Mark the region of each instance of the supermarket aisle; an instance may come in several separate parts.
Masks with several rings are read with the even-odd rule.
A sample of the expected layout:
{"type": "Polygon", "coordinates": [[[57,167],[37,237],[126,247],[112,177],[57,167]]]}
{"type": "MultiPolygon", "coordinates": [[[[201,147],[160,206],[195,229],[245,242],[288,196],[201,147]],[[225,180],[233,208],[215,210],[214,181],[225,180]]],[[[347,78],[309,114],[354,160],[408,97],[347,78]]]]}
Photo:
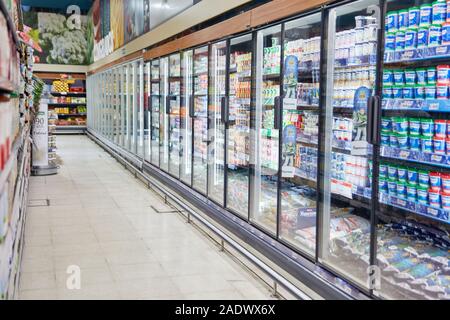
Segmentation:
{"type": "Polygon", "coordinates": [[[214,245],[175,213],[159,213],[151,208],[166,209],[163,202],[106,153],[85,136],[58,137],[59,154],[63,162],[60,172],[57,176],[31,178],[30,198],[34,200],[49,199],[50,206],[41,206],[33,200],[28,211],[20,291],[20,299],[265,299],[270,299],[270,293],[239,265],[217,250],[214,245]],[[72,265],[81,267],[81,290],[67,290],[67,268],[72,265]]]}

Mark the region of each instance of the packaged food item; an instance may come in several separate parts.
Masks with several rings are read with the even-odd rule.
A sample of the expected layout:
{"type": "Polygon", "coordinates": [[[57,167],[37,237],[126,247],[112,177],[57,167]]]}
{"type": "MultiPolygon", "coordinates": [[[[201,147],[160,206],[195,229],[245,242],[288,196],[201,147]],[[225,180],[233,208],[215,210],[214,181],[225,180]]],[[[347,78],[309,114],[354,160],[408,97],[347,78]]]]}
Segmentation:
{"type": "Polygon", "coordinates": [[[398,133],[400,134],[397,134],[398,148],[403,149],[408,149],[409,147],[409,138],[407,134],[406,133],[402,134],[398,133]]]}
{"type": "Polygon", "coordinates": [[[421,139],[421,151],[424,153],[433,153],[433,140],[432,136],[422,136],[421,139]]]}
{"type": "Polygon", "coordinates": [[[409,26],[408,19],[409,21],[409,15],[408,10],[400,10],[398,13],[398,29],[401,30],[406,30],[409,26]]]}
{"type": "Polygon", "coordinates": [[[450,193],[450,174],[443,174],[441,175],[442,183],[442,187],[443,191],[450,193]]]}
{"type": "Polygon", "coordinates": [[[443,190],[441,193],[442,209],[446,211],[450,211],[450,192],[447,190],[443,190]]]}
{"type": "Polygon", "coordinates": [[[402,117],[394,117],[393,120],[394,131],[399,134],[406,135],[408,134],[409,128],[409,123],[408,118],[402,117]]]}
{"type": "Polygon", "coordinates": [[[420,151],[421,145],[420,146],[421,140],[419,136],[414,136],[410,135],[409,138],[409,146],[410,150],[415,151],[420,151]]]}
{"type": "Polygon", "coordinates": [[[390,179],[388,181],[388,192],[390,196],[396,196],[397,194],[397,184],[396,180],[390,179]]]}
{"type": "Polygon", "coordinates": [[[432,189],[431,188],[428,192],[429,200],[429,205],[432,207],[437,208],[441,208],[441,195],[440,191],[435,191],[432,189]]]}
{"type": "Polygon", "coordinates": [[[444,155],[446,152],[446,139],[444,138],[434,137],[433,139],[434,153],[444,155]]]}
{"type": "MultiPolygon", "coordinates": [[[[420,8],[418,7],[412,7],[407,11],[409,12],[408,23],[409,23],[408,26],[411,27],[419,27],[420,21],[420,8]]],[[[394,21],[390,24],[392,25],[395,25],[395,18],[394,15],[391,19],[394,21]]],[[[397,15],[397,22],[398,20],[398,13],[397,15]]]]}
{"type": "Polygon", "coordinates": [[[383,71],[383,86],[390,86],[394,85],[394,74],[392,70],[387,69],[383,71]]]}
{"type": "Polygon", "coordinates": [[[431,47],[440,46],[442,42],[442,25],[440,24],[433,24],[430,26],[429,33],[429,41],[428,46],[431,47]]]}
{"type": "Polygon", "coordinates": [[[417,200],[417,186],[412,184],[408,184],[407,187],[407,200],[412,202],[416,202],[417,200]]]}
{"type": "Polygon", "coordinates": [[[427,84],[434,84],[434,86],[437,82],[437,71],[435,67],[431,67],[427,69],[427,84]]]}
{"type": "Polygon", "coordinates": [[[433,119],[423,118],[419,121],[421,121],[421,131],[423,136],[428,137],[432,137],[434,134],[434,123],[433,119]]]}
{"type": "Polygon", "coordinates": [[[431,172],[429,175],[431,190],[435,191],[436,192],[440,192],[441,190],[442,181],[441,178],[441,174],[438,172],[431,172]]]}
{"type": "Polygon", "coordinates": [[[396,187],[397,185],[397,197],[401,198],[402,199],[406,199],[407,197],[407,193],[406,184],[401,182],[397,182],[396,187]]]}
{"type": "Polygon", "coordinates": [[[425,99],[426,97],[426,93],[425,86],[423,85],[418,84],[414,86],[414,95],[415,99],[425,99]]]}
{"type": "Polygon", "coordinates": [[[395,165],[389,164],[388,167],[388,178],[392,180],[397,181],[398,177],[398,169],[395,165]]]}
{"type": "Polygon", "coordinates": [[[420,8],[420,26],[427,26],[431,24],[432,22],[432,21],[433,9],[431,4],[422,4],[420,8]]]}
{"type": "Polygon", "coordinates": [[[421,27],[418,29],[417,42],[417,48],[426,48],[428,45],[428,41],[429,27],[421,27]]]}
{"type": "Polygon", "coordinates": [[[417,199],[418,203],[419,203],[423,205],[428,205],[428,187],[426,187],[419,185],[417,188],[417,199]]]}
{"type": "Polygon", "coordinates": [[[449,95],[448,90],[449,89],[448,85],[444,85],[438,84],[436,87],[436,98],[439,99],[448,99],[449,95]]]}
{"type": "Polygon", "coordinates": [[[423,68],[420,68],[415,70],[416,74],[417,82],[418,85],[426,85],[427,83],[427,69],[423,68]]]}
{"type": "Polygon", "coordinates": [[[390,133],[392,130],[392,119],[387,117],[383,117],[381,121],[382,128],[382,132],[386,133],[390,133]]]}
{"type": "Polygon", "coordinates": [[[386,35],[385,44],[385,48],[386,52],[394,52],[396,48],[396,33],[394,32],[388,32],[386,35]]]}
{"type": "Polygon", "coordinates": [[[381,145],[384,146],[390,146],[390,134],[387,134],[382,132],[381,135],[381,145]]]}
{"type": "Polygon", "coordinates": [[[383,86],[383,99],[392,99],[393,97],[393,90],[392,86],[383,86]]]}
{"type": "Polygon", "coordinates": [[[447,121],[445,120],[438,119],[434,121],[435,133],[436,137],[440,138],[445,139],[447,135],[447,121]]]}
{"type": "Polygon", "coordinates": [[[446,2],[447,6],[446,15],[446,21],[449,22],[450,22],[450,0],[447,0],[446,2]]]}
{"type": "Polygon", "coordinates": [[[400,86],[398,85],[404,85],[405,83],[405,75],[404,71],[399,69],[400,70],[394,70],[393,73],[394,81],[394,85],[400,86]]]}
{"type": "Polygon", "coordinates": [[[403,183],[407,183],[408,177],[408,172],[407,168],[403,166],[399,166],[397,170],[398,177],[398,181],[403,183]]]}
{"type": "Polygon", "coordinates": [[[432,23],[435,24],[443,24],[446,20],[446,14],[447,6],[445,1],[434,1],[432,5],[432,23]]]}
{"type": "Polygon", "coordinates": [[[389,191],[388,187],[388,183],[386,179],[380,177],[379,182],[379,191],[383,193],[388,193],[389,191]]]}
{"type": "MultiPolygon", "coordinates": [[[[387,29],[390,31],[394,31],[398,30],[399,26],[399,16],[397,11],[392,11],[387,13],[387,29]]],[[[420,15],[420,12],[419,13],[420,15]]]]}
{"type": "Polygon", "coordinates": [[[450,23],[448,22],[444,24],[442,28],[442,44],[445,45],[450,45],[450,23]]]}
{"type": "Polygon", "coordinates": [[[395,50],[396,52],[400,52],[404,51],[405,47],[406,34],[405,31],[397,31],[396,33],[395,50]]]}
{"type": "Polygon", "coordinates": [[[415,85],[416,83],[416,71],[413,69],[407,69],[406,71],[405,69],[404,76],[406,85],[415,85]]]}
{"type": "Polygon", "coordinates": [[[419,136],[420,134],[421,126],[421,122],[419,118],[410,118],[408,119],[409,123],[409,134],[412,136],[419,136]]]}
{"type": "Polygon", "coordinates": [[[403,97],[403,85],[396,85],[392,87],[392,98],[395,99],[402,99],[403,97]]]}
{"type": "Polygon", "coordinates": [[[429,172],[424,170],[419,170],[418,173],[419,185],[422,187],[429,188],[429,172]]]}
{"type": "Polygon", "coordinates": [[[420,182],[419,181],[418,171],[414,169],[410,168],[408,168],[408,180],[409,184],[416,185],[420,182]]]}
{"type": "Polygon", "coordinates": [[[447,85],[447,87],[450,83],[450,65],[441,65],[437,66],[437,84],[440,85],[447,85]]]}
{"type": "Polygon", "coordinates": [[[403,87],[403,91],[402,89],[403,94],[403,98],[406,99],[414,99],[415,95],[414,96],[415,90],[415,86],[411,85],[406,85],[404,86],[403,87]]]}
{"type": "Polygon", "coordinates": [[[417,47],[418,39],[418,28],[416,27],[409,27],[405,33],[405,49],[407,50],[414,49],[417,47]]]}
{"type": "Polygon", "coordinates": [[[428,99],[436,99],[437,90],[436,85],[432,84],[428,84],[425,88],[425,98],[428,99]]]}

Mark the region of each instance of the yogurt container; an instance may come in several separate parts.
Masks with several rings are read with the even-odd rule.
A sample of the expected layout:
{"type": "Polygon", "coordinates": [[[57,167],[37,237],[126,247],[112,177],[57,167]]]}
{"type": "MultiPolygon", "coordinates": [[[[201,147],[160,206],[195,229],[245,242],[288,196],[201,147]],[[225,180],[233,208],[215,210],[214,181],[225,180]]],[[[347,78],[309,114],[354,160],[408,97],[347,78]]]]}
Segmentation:
{"type": "Polygon", "coordinates": [[[383,86],[393,86],[394,84],[394,74],[392,70],[384,70],[383,73],[383,86]]]}
{"type": "Polygon", "coordinates": [[[441,208],[441,194],[439,191],[435,191],[431,189],[428,191],[429,201],[429,205],[434,208],[441,208]]]}
{"type": "Polygon", "coordinates": [[[418,39],[418,28],[416,27],[409,27],[405,33],[405,49],[410,50],[410,49],[414,49],[417,47],[418,39]]]}
{"type": "Polygon", "coordinates": [[[421,151],[424,153],[433,153],[433,139],[430,135],[430,137],[426,136],[422,136],[421,139],[421,151]]]}
{"type": "Polygon", "coordinates": [[[434,120],[435,133],[436,137],[440,138],[445,139],[447,135],[447,121],[438,119],[439,120],[434,120]]]}
{"type": "Polygon", "coordinates": [[[396,85],[392,87],[392,98],[395,99],[402,99],[403,97],[403,85],[396,85]]]}
{"type": "Polygon", "coordinates": [[[446,154],[446,139],[444,138],[434,137],[433,139],[434,153],[442,155],[446,154]]]}
{"type": "Polygon", "coordinates": [[[416,70],[417,84],[420,85],[426,85],[427,83],[427,69],[423,68],[421,68],[416,70]]]}
{"type": "MultiPolygon", "coordinates": [[[[399,19],[398,12],[396,11],[392,11],[387,13],[387,29],[390,31],[394,31],[398,30],[399,24],[399,19]]],[[[419,13],[420,15],[420,12],[419,13]]]]}
{"type": "Polygon", "coordinates": [[[436,99],[437,90],[436,85],[432,84],[428,84],[425,88],[425,98],[431,100],[436,99]]]}
{"type": "Polygon", "coordinates": [[[381,163],[379,167],[379,176],[382,178],[387,179],[388,177],[388,166],[386,164],[382,163],[381,163]]]}
{"type": "Polygon", "coordinates": [[[409,25],[408,20],[409,22],[409,15],[408,10],[401,10],[399,11],[398,12],[398,28],[399,30],[403,30],[407,29],[409,25]]]}
{"type": "Polygon", "coordinates": [[[447,85],[437,85],[436,88],[436,98],[439,99],[448,99],[449,94],[448,93],[448,89],[449,89],[447,85]]]}
{"type": "Polygon", "coordinates": [[[398,180],[398,181],[403,183],[407,183],[408,177],[408,170],[407,168],[403,166],[399,166],[397,170],[398,180]]]}
{"type": "Polygon", "coordinates": [[[445,22],[447,23],[443,24],[442,31],[442,44],[445,45],[449,45],[450,43],[450,24],[449,22],[445,22]]]}
{"type": "Polygon", "coordinates": [[[446,13],[447,11],[446,17],[446,21],[449,22],[450,22],[450,0],[447,0],[446,2],[447,6],[447,10],[446,13]]]}
{"type": "Polygon", "coordinates": [[[437,66],[437,84],[440,85],[444,85],[448,86],[450,83],[450,65],[441,65],[437,66]]]}
{"type": "MultiPolygon", "coordinates": [[[[420,26],[427,26],[431,24],[432,22],[432,18],[433,14],[432,9],[433,9],[431,4],[422,4],[420,8],[420,26]]],[[[398,18],[398,13],[397,15],[397,20],[398,18]]]]}
{"type": "Polygon", "coordinates": [[[443,191],[448,192],[450,193],[450,174],[443,174],[441,175],[442,183],[442,187],[443,191]]]}
{"type": "Polygon", "coordinates": [[[382,117],[381,122],[382,132],[384,133],[388,133],[392,132],[392,119],[387,117],[382,117]]]}
{"type": "Polygon", "coordinates": [[[383,193],[387,193],[386,194],[389,192],[388,181],[386,179],[382,178],[380,178],[379,181],[379,191],[383,193]]]}
{"type": "Polygon", "coordinates": [[[396,184],[397,188],[397,197],[398,197],[402,199],[406,199],[407,197],[407,193],[406,184],[404,183],[399,182],[396,184]]]}
{"type": "Polygon", "coordinates": [[[445,22],[446,20],[446,15],[447,5],[445,1],[434,1],[432,5],[432,22],[433,24],[437,23],[441,24],[445,22]]]}
{"type": "Polygon", "coordinates": [[[418,84],[414,86],[414,95],[415,99],[425,99],[426,95],[426,93],[425,86],[423,85],[418,84]]]}
{"type": "Polygon", "coordinates": [[[426,48],[428,45],[428,39],[429,31],[429,27],[421,27],[418,29],[417,42],[417,48],[426,48]]]}
{"type": "Polygon", "coordinates": [[[405,70],[404,74],[405,80],[406,85],[415,85],[416,83],[416,71],[413,69],[408,69],[410,70],[405,70]]]}
{"type": "Polygon", "coordinates": [[[429,188],[429,172],[424,170],[419,170],[418,172],[418,176],[419,184],[420,186],[425,188],[429,188]]]}
{"type": "Polygon", "coordinates": [[[416,202],[417,200],[417,186],[415,185],[408,184],[407,187],[407,200],[412,202],[416,202]]]}
{"type": "Polygon", "coordinates": [[[410,118],[408,119],[409,123],[409,134],[412,136],[419,136],[421,131],[421,120],[418,118],[410,118]]]}
{"type": "Polygon", "coordinates": [[[430,183],[431,189],[432,190],[436,192],[440,192],[441,190],[442,181],[441,178],[441,174],[437,172],[431,172],[429,175],[430,179],[430,183]]]}
{"type": "Polygon", "coordinates": [[[388,182],[388,192],[390,196],[396,196],[397,194],[397,182],[395,180],[389,179],[388,182]]]}
{"type": "Polygon", "coordinates": [[[391,133],[390,135],[389,146],[393,148],[398,148],[399,146],[397,135],[396,133],[391,133]]]}
{"type": "Polygon", "coordinates": [[[390,146],[390,134],[382,133],[381,134],[381,145],[384,146],[390,146]]]}
{"type": "Polygon", "coordinates": [[[438,24],[432,24],[429,29],[429,39],[428,46],[431,47],[440,46],[442,42],[442,25],[438,24]]]}
{"type": "Polygon", "coordinates": [[[397,181],[398,177],[398,168],[396,166],[392,165],[388,165],[388,177],[390,180],[394,180],[397,181]]]}
{"type": "MultiPolygon", "coordinates": [[[[420,11],[421,11],[419,7],[410,7],[408,11],[409,15],[408,20],[408,26],[411,27],[418,27],[420,23],[420,11]]],[[[391,25],[394,25],[395,23],[395,17],[390,18],[394,20],[394,23],[391,23],[391,25]]],[[[398,20],[398,13],[397,15],[397,22],[398,20]]],[[[398,22],[397,25],[398,27],[398,22]]]]}
{"type": "Polygon", "coordinates": [[[415,90],[415,86],[413,85],[405,85],[403,88],[402,93],[403,91],[403,98],[406,99],[414,99],[415,95],[414,94],[415,90]]]}
{"type": "Polygon", "coordinates": [[[409,123],[408,118],[402,117],[394,117],[393,119],[393,123],[392,123],[394,132],[399,133],[397,134],[407,135],[409,130],[409,123]]]}
{"type": "Polygon", "coordinates": [[[446,192],[444,191],[441,193],[442,209],[445,211],[449,212],[450,210],[450,192],[446,192]]]}
{"type": "Polygon", "coordinates": [[[446,154],[449,155],[450,155],[450,138],[447,137],[446,142],[446,154]]]}
{"type": "Polygon", "coordinates": [[[409,138],[407,134],[406,133],[404,134],[397,134],[398,147],[401,149],[409,149],[409,138]]]}
{"type": "Polygon", "coordinates": [[[423,205],[428,205],[428,188],[420,186],[418,187],[417,188],[417,199],[418,203],[419,203],[423,205]]]}
{"type": "Polygon", "coordinates": [[[396,52],[400,52],[404,51],[405,47],[405,39],[406,34],[405,31],[397,31],[396,34],[395,46],[395,50],[396,52]]]}
{"type": "Polygon", "coordinates": [[[392,99],[393,97],[393,90],[392,86],[384,86],[383,89],[383,99],[392,99]]]}
{"type": "Polygon", "coordinates": [[[435,67],[431,67],[427,69],[427,84],[436,84],[437,82],[437,71],[435,67]]]}
{"type": "Polygon", "coordinates": [[[417,185],[419,181],[418,171],[414,169],[408,168],[408,183],[413,185],[417,185]]]}
{"type": "Polygon", "coordinates": [[[434,134],[434,123],[433,119],[422,118],[420,121],[421,121],[421,128],[422,136],[429,137],[431,138],[434,134]]]}
{"type": "Polygon", "coordinates": [[[401,86],[405,84],[405,74],[403,70],[395,70],[393,71],[394,81],[394,85],[398,85],[397,86],[401,85],[401,86]]]}
{"type": "Polygon", "coordinates": [[[421,140],[419,136],[414,136],[410,135],[409,138],[409,149],[413,151],[420,151],[421,149],[421,140]]]}

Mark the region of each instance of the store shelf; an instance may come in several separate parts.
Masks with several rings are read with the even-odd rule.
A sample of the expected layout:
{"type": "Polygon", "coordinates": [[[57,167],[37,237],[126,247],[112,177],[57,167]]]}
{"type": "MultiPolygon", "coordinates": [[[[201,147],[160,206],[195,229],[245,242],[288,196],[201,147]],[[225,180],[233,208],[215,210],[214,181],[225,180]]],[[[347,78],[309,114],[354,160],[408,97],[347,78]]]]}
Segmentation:
{"type": "Polygon", "coordinates": [[[443,210],[439,208],[436,208],[403,199],[383,193],[380,193],[380,202],[386,205],[391,206],[405,210],[408,212],[424,217],[448,224],[450,224],[449,216],[449,212],[443,210]]]}
{"type": "Polygon", "coordinates": [[[51,95],[55,97],[86,97],[86,93],[84,92],[80,93],[74,92],[52,92],[51,95]]]}
{"type": "Polygon", "coordinates": [[[406,50],[402,52],[389,52],[385,53],[384,60],[386,66],[392,66],[402,64],[413,64],[417,67],[422,62],[426,64],[433,63],[437,63],[450,60],[450,45],[441,46],[429,48],[420,48],[416,49],[406,50]]]}
{"type": "Polygon", "coordinates": [[[405,150],[386,146],[382,146],[380,151],[380,155],[385,158],[390,159],[400,160],[418,163],[431,165],[446,168],[450,168],[450,155],[443,155],[431,153],[424,153],[420,151],[405,150]]]}
{"type": "Polygon", "coordinates": [[[51,107],[78,107],[82,106],[82,107],[86,106],[86,103],[54,103],[49,103],[48,106],[51,107]]]}
{"type": "Polygon", "coordinates": [[[385,110],[411,111],[441,112],[450,112],[450,100],[444,99],[431,99],[427,100],[417,99],[383,99],[382,104],[382,109],[385,110]]]}
{"type": "Polygon", "coordinates": [[[337,68],[344,68],[363,67],[367,67],[371,66],[375,67],[377,62],[377,56],[375,55],[366,55],[362,56],[350,58],[335,59],[335,62],[334,67],[337,68]]]}
{"type": "Polygon", "coordinates": [[[3,0],[0,0],[0,10],[3,14],[7,22],[8,27],[13,40],[17,48],[19,48],[20,44],[20,43],[19,39],[17,35],[17,31],[14,23],[12,20],[6,7],[3,0]]]}
{"type": "Polygon", "coordinates": [[[87,116],[87,114],[85,113],[80,113],[76,114],[57,114],[59,118],[60,116],[67,117],[76,117],[87,116]]]}

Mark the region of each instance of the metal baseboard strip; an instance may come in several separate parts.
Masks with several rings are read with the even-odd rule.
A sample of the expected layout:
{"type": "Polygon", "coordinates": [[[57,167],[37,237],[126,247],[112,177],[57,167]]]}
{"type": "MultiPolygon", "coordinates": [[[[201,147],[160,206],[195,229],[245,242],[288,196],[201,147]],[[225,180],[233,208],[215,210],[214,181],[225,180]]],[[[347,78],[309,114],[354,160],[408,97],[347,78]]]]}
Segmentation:
{"type": "MultiPolygon", "coordinates": [[[[188,213],[254,264],[274,281],[299,299],[310,301],[310,297],[291,282],[228,235],[186,204],[188,202],[228,230],[245,243],[249,245],[301,283],[312,290],[325,299],[340,300],[350,300],[356,298],[348,294],[317,274],[317,266],[308,260],[297,255],[295,260],[261,237],[261,234],[256,234],[243,227],[247,223],[237,218],[191,189],[151,165],[146,163],[122,148],[100,137],[94,132],[88,130],[88,136],[113,156],[120,162],[134,169],[134,174],[140,176],[166,196],[174,203],[188,213]],[[182,199],[178,198],[176,194],[180,195],[182,199]]],[[[362,294],[359,298],[368,298],[362,294]]]]}

